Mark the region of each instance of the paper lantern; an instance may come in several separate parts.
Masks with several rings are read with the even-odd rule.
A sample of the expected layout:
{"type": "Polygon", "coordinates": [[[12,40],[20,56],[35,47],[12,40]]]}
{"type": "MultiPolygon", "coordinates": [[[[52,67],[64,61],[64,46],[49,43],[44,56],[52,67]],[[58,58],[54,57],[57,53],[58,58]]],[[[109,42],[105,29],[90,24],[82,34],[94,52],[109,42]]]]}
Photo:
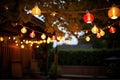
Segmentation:
{"type": "Polygon", "coordinates": [[[120,15],[120,9],[118,7],[114,6],[110,8],[108,12],[108,17],[112,19],[117,19],[120,15]]]}
{"type": "Polygon", "coordinates": [[[37,4],[36,4],[32,10],[32,15],[35,15],[40,16],[41,15],[41,11],[37,4]]]}
{"type": "Polygon", "coordinates": [[[85,39],[88,43],[90,41],[90,37],[88,36],[87,35],[85,39]]]}
{"type": "Polygon", "coordinates": [[[36,37],[35,36],[34,30],[30,33],[30,37],[32,38],[36,37]]]}
{"type": "Polygon", "coordinates": [[[94,21],[94,17],[93,14],[92,14],[88,12],[84,15],[83,19],[85,23],[92,23],[94,21]]]}
{"type": "Polygon", "coordinates": [[[21,31],[24,35],[27,31],[27,30],[24,26],[21,30],[21,31]]]}
{"type": "Polygon", "coordinates": [[[96,36],[97,38],[101,38],[101,37],[100,33],[97,33],[96,36]]]}
{"type": "Polygon", "coordinates": [[[42,39],[45,39],[46,37],[47,36],[43,33],[41,36],[42,39]]]}
{"type": "Polygon", "coordinates": [[[105,35],[105,33],[101,28],[100,30],[100,35],[103,36],[105,35]]]}
{"type": "Polygon", "coordinates": [[[94,34],[98,33],[99,30],[96,26],[95,24],[91,30],[92,33],[94,34]]]}
{"type": "Polygon", "coordinates": [[[115,33],[116,32],[116,28],[114,27],[110,27],[109,32],[111,33],[115,33]]]}

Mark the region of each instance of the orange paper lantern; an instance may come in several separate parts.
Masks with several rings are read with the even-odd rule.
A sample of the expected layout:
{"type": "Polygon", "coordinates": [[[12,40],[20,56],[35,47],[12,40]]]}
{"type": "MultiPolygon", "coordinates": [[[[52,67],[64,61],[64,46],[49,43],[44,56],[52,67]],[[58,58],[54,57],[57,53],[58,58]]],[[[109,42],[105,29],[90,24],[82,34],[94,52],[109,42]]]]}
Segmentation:
{"type": "Polygon", "coordinates": [[[30,34],[30,37],[33,38],[35,37],[35,34],[33,30],[30,34]]]}
{"type": "Polygon", "coordinates": [[[113,7],[109,9],[108,13],[108,17],[112,19],[117,19],[120,15],[120,9],[118,7],[114,6],[113,7]]]}
{"type": "Polygon", "coordinates": [[[41,15],[41,11],[37,4],[36,4],[32,10],[32,14],[35,15],[41,16],[39,15],[41,15]]]}

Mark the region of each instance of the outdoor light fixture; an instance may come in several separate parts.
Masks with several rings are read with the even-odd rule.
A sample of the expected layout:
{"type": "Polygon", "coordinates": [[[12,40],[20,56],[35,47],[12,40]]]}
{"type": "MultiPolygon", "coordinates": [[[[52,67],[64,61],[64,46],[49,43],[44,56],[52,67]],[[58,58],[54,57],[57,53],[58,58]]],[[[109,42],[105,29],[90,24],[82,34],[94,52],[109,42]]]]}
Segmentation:
{"type": "Polygon", "coordinates": [[[30,33],[30,37],[32,38],[36,37],[35,36],[34,30],[30,33]]]}
{"type": "Polygon", "coordinates": [[[109,32],[111,33],[115,33],[116,32],[116,28],[114,27],[110,27],[109,32]]]}
{"type": "Polygon", "coordinates": [[[90,37],[88,36],[87,35],[85,39],[88,43],[90,41],[90,37]]]}
{"type": "Polygon", "coordinates": [[[40,16],[41,14],[41,10],[38,6],[37,3],[32,10],[32,15],[33,15],[36,16],[34,15],[40,16]]]}
{"type": "Polygon", "coordinates": [[[46,37],[47,36],[43,33],[41,36],[42,39],[45,39],[46,37]]]}
{"type": "Polygon", "coordinates": [[[100,35],[103,36],[105,35],[105,33],[101,28],[100,30],[100,35]]]}
{"type": "Polygon", "coordinates": [[[21,30],[21,31],[24,35],[27,31],[27,30],[24,26],[21,30]]]}
{"type": "Polygon", "coordinates": [[[100,33],[97,33],[96,36],[97,38],[101,38],[101,37],[100,33]]]}
{"type": "Polygon", "coordinates": [[[21,48],[25,48],[25,46],[23,45],[21,45],[21,48]]]}
{"type": "Polygon", "coordinates": [[[94,21],[94,17],[93,14],[92,14],[88,12],[84,15],[83,19],[85,23],[92,23],[94,21]]]}
{"type": "Polygon", "coordinates": [[[91,30],[92,33],[94,34],[98,33],[99,30],[96,26],[95,24],[91,30]]]}
{"type": "Polygon", "coordinates": [[[118,7],[114,6],[110,8],[108,12],[108,17],[112,19],[117,19],[120,15],[120,9],[118,7]]]}

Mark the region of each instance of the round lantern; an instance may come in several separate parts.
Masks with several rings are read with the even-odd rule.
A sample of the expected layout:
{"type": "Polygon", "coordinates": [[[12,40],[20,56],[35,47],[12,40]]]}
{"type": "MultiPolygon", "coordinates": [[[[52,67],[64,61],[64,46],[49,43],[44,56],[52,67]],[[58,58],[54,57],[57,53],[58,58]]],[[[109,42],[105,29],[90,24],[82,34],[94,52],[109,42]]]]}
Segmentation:
{"type": "Polygon", "coordinates": [[[94,34],[98,33],[99,30],[96,26],[95,24],[91,30],[92,33],[94,34]]]}
{"type": "Polygon", "coordinates": [[[120,9],[118,7],[114,6],[113,7],[109,9],[108,13],[108,17],[112,19],[117,19],[120,15],[120,9]]]}
{"type": "Polygon", "coordinates": [[[35,34],[33,30],[30,34],[30,37],[33,38],[35,37],[35,34]]]}
{"type": "Polygon", "coordinates": [[[27,31],[27,30],[24,26],[21,30],[21,31],[24,35],[27,31]]]}
{"type": "Polygon", "coordinates": [[[41,16],[39,15],[41,15],[41,11],[37,4],[36,4],[32,10],[32,14],[35,15],[41,16]]]}
{"type": "Polygon", "coordinates": [[[90,41],[90,37],[88,36],[84,39],[88,42],[90,41]]]}
{"type": "Polygon", "coordinates": [[[43,33],[41,36],[42,39],[45,39],[46,37],[47,36],[43,33]]]}
{"type": "Polygon", "coordinates": [[[110,27],[109,32],[111,33],[115,33],[116,32],[116,28],[114,27],[110,27]]]}
{"type": "Polygon", "coordinates": [[[84,15],[83,19],[85,23],[92,23],[94,21],[94,17],[93,14],[92,14],[88,12],[84,15]]]}

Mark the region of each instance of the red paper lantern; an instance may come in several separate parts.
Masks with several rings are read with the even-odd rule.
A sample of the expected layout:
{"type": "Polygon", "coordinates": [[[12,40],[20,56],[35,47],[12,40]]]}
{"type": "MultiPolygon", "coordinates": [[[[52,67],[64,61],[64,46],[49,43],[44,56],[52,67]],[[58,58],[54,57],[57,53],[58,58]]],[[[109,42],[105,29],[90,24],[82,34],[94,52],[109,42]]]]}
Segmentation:
{"type": "Polygon", "coordinates": [[[83,19],[85,23],[92,23],[94,21],[94,17],[93,14],[92,14],[88,12],[84,15],[83,19]]]}
{"type": "Polygon", "coordinates": [[[110,27],[109,32],[111,33],[115,33],[116,32],[116,28],[114,27],[110,27]]]}

